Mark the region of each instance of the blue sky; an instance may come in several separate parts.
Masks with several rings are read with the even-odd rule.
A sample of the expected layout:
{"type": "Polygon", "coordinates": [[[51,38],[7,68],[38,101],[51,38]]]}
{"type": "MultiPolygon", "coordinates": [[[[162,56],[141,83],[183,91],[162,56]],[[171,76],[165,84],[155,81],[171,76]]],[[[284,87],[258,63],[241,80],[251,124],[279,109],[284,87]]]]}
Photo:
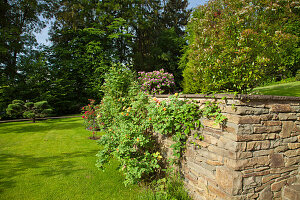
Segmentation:
{"type": "Polygon", "coordinates": [[[207,0],[188,0],[189,2],[189,8],[193,8],[199,5],[203,5],[205,3],[209,1],[207,0]]]}
{"type": "MultiPolygon", "coordinates": [[[[49,45],[50,44],[47,40],[48,37],[49,25],[40,32],[42,33],[36,34],[36,35],[38,43],[42,43],[46,45],[49,45]]],[[[197,5],[202,5],[208,1],[209,0],[189,0],[189,4],[188,8],[193,8],[199,6],[197,5]]]]}

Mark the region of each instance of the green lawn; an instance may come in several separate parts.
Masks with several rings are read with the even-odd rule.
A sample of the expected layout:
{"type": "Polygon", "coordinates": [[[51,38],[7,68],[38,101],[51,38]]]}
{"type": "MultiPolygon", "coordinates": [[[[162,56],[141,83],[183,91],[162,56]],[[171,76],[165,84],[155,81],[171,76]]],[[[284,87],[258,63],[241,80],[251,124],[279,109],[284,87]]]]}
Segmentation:
{"type": "Polygon", "coordinates": [[[255,88],[253,91],[253,94],[273,95],[280,96],[295,96],[300,97],[300,81],[295,82],[285,83],[281,84],[268,86],[255,88]]]}
{"type": "Polygon", "coordinates": [[[0,124],[0,200],[41,200],[94,200],[112,199],[121,200],[136,199],[141,190],[137,185],[125,187],[123,183],[123,178],[121,174],[117,169],[117,161],[112,162],[105,172],[100,171],[95,167],[96,155],[99,148],[98,144],[93,140],[89,140],[90,133],[83,128],[81,118],[71,118],[67,119],[57,119],[42,121],[37,122],[39,123],[20,122],[0,124]]]}

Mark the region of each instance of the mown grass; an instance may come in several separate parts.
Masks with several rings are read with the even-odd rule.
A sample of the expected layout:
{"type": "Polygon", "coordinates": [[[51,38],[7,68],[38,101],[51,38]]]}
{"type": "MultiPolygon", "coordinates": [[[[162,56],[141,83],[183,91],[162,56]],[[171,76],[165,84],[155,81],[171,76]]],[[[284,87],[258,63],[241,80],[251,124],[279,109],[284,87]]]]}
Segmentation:
{"type": "Polygon", "coordinates": [[[136,185],[125,187],[123,183],[123,177],[117,168],[118,163],[114,160],[104,172],[100,171],[95,167],[96,157],[95,155],[99,149],[98,144],[93,140],[89,140],[90,133],[83,128],[81,118],[70,118],[68,119],[57,119],[41,121],[37,123],[24,122],[20,122],[0,124],[0,200],[7,200],[85,200],[114,199],[119,200],[136,199],[142,189],[136,185]]]}
{"type": "Polygon", "coordinates": [[[254,89],[252,93],[255,94],[269,95],[282,96],[293,96],[300,97],[300,81],[298,81],[294,82],[286,83],[273,85],[262,87],[258,87],[254,89]]]}

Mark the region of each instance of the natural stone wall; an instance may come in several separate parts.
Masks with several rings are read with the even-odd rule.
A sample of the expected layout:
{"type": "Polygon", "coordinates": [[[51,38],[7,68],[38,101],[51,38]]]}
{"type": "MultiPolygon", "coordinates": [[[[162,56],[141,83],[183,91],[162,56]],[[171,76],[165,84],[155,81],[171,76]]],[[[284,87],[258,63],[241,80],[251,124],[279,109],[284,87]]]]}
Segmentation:
{"type": "MultiPolygon", "coordinates": [[[[201,105],[207,101],[214,101],[219,103],[223,113],[228,119],[225,126],[216,125],[213,120],[205,119],[200,119],[204,127],[200,131],[204,137],[203,141],[196,140],[197,146],[189,142],[181,166],[181,171],[186,181],[186,185],[194,199],[231,199],[261,199],[265,200],[272,199],[281,199],[281,194],[283,186],[291,184],[296,181],[296,175],[298,174],[300,161],[300,98],[294,97],[263,96],[257,95],[240,95],[236,96],[230,95],[217,95],[210,97],[203,95],[181,95],[180,98],[196,100],[201,105]]],[[[168,148],[172,142],[170,138],[166,138],[160,137],[163,147],[167,148],[167,152],[171,152],[168,148]]],[[[167,95],[156,95],[158,99],[163,100],[167,98],[167,95]]],[[[191,141],[193,137],[188,138],[191,141]]]]}

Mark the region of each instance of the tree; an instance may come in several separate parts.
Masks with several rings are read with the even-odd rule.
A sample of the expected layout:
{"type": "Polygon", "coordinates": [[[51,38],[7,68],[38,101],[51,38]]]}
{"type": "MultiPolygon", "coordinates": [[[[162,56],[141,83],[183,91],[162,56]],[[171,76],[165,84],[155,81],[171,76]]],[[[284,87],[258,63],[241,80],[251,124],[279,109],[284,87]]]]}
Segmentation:
{"type": "Polygon", "coordinates": [[[266,80],[272,80],[286,76],[295,75],[296,70],[299,66],[299,34],[295,29],[299,21],[299,14],[297,6],[291,2],[286,1],[282,1],[275,3],[269,0],[259,1],[224,0],[220,1],[210,1],[206,4],[197,8],[194,12],[187,29],[188,34],[189,45],[185,50],[184,56],[182,57],[181,66],[184,70],[183,72],[184,80],[183,82],[184,92],[189,93],[200,93],[229,91],[234,92],[244,93],[250,90],[266,80]]]}
{"type": "Polygon", "coordinates": [[[0,90],[1,94],[0,101],[0,116],[4,116],[6,107],[13,99],[17,98],[26,99],[20,93],[28,88],[24,87],[24,74],[26,74],[26,70],[30,70],[30,64],[27,69],[22,65],[20,63],[25,56],[31,55],[37,45],[36,38],[35,40],[34,32],[38,32],[46,25],[38,17],[43,14],[45,15],[50,13],[51,1],[33,0],[2,0],[0,3],[0,76],[0,90]]]}
{"type": "Polygon", "coordinates": [[[9,104],[6,110],[7,114],[14,117],[18,117],[22,116],[25,118],[33,119],[32,120],[34,124],[36,120],[36,118],[40,117],[44,117],[49,115],[52,111],[47,101],[42,101],[34,103],[32,102],[28,102],[24,103],[24,101],[20,100],[14,100],[13,99],[12,104],[9,104]]]}

